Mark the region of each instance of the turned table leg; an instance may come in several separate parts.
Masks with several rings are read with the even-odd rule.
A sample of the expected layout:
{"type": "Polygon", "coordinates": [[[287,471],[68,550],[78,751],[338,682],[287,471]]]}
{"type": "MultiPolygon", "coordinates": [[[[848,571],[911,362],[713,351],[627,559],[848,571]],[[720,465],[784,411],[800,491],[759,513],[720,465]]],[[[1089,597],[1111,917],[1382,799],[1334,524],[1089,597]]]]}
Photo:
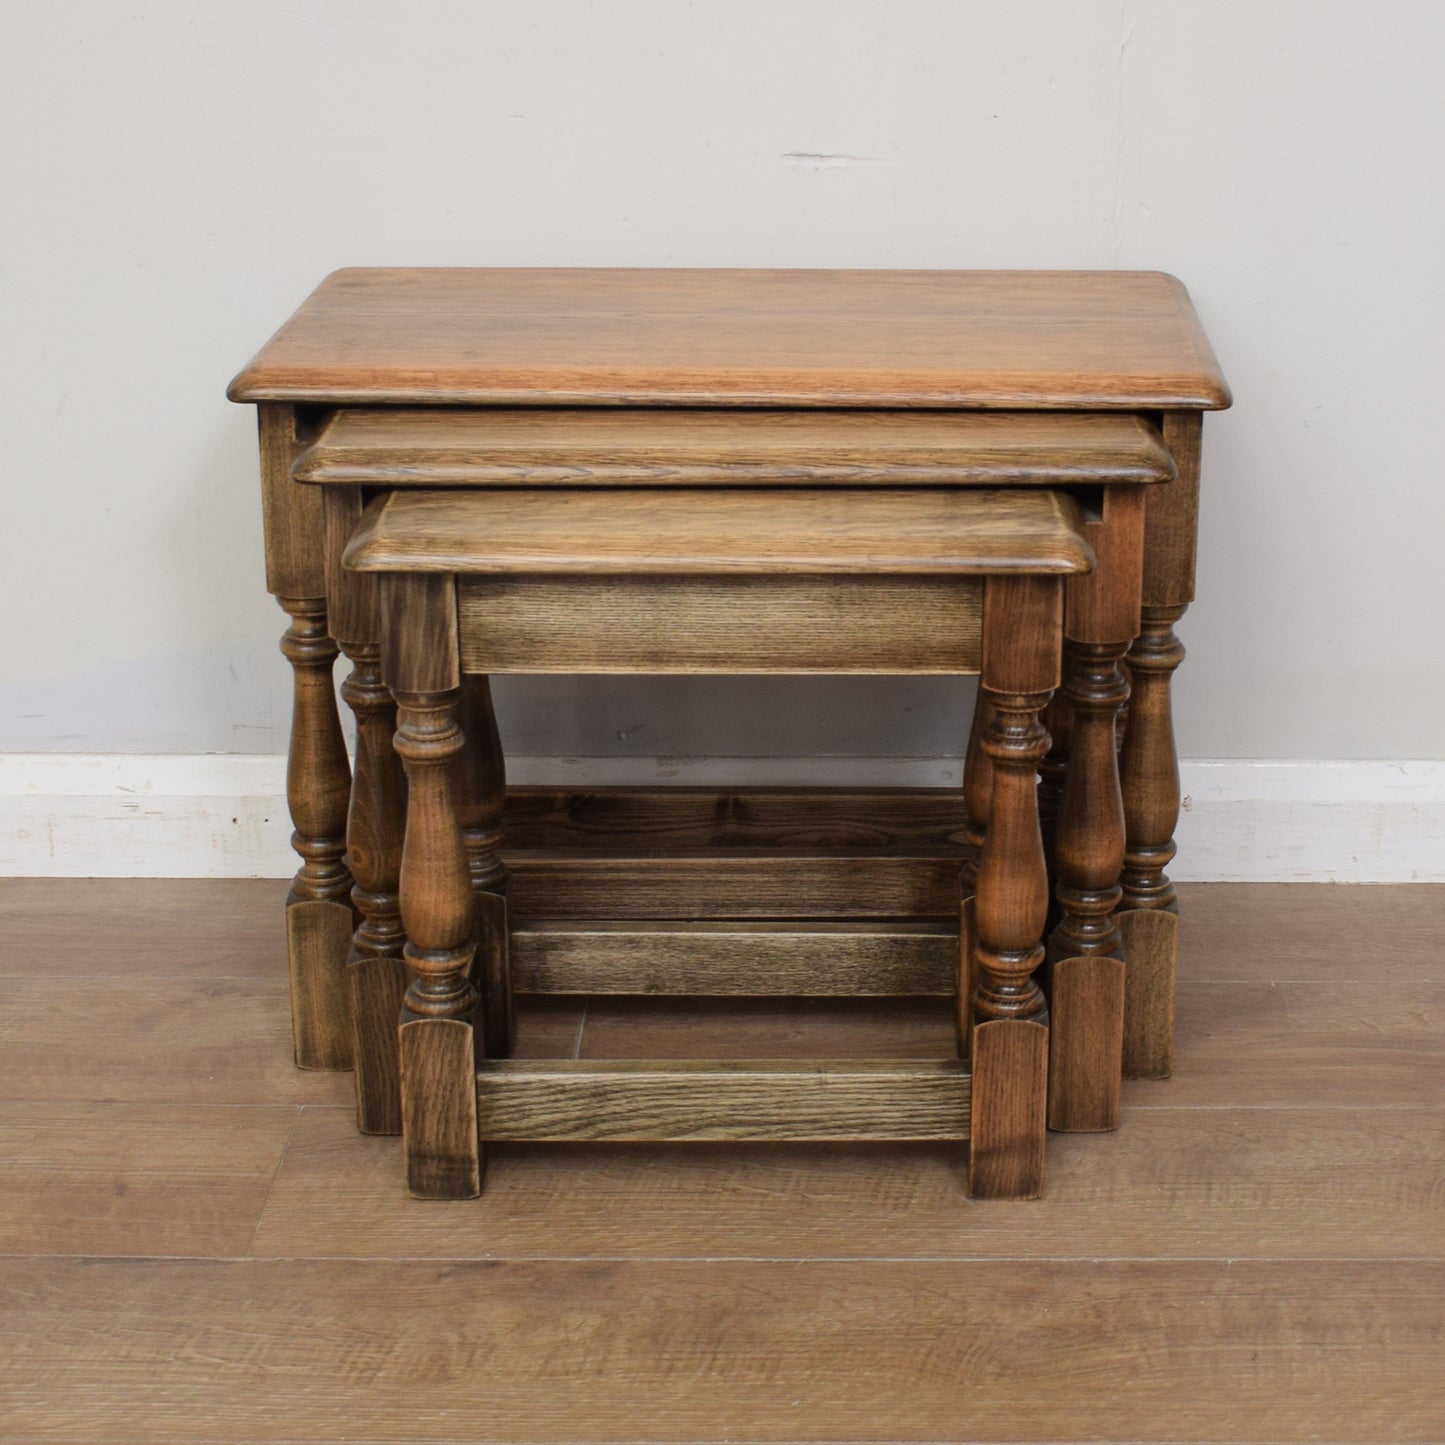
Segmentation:
{"type": "Polygon", "coordinates": [[[1185,653],[1173,630],[1194,595],[1202,432],[1202,417],[1196,413],[1166,413],[1162,419],[1163,437],[1178,470],[1174,481],[1149,488],[1141,624],[1127,660],[1132,692],[1121,758],[1127,839],[1120,921],[1127,969],[1123,1069],[1128,1078],[1167,1078],[1172,1069],[1179,926],[1174,888],[1165,872],[1175,853],[1174,835],[1180,808],[1180,788],[1170,695],[1173,675],[1185,653]]]}
{"type": "Polygon", "coordinates": [[[340,557],[363,512],[359,489],[336,487],[326,493],[327,586],[332,631],[353,669],[340,690],[356,721],[355,764],[347,826],[347,859],[355,884],[351,895],[357,918],[346,967],[352,1031],[358,1130],[371,1134],[398,1134],[402,1128],[396,1028],[406,981],[398,890],[404,823],[405,781],[392,741],[396,728],[396,704],[382,677],[377,577],[344,569],[340,557]]]}
{"type": "Polygon", "coordinates": [[[970,1048],[971,1012],[974,983],[973,962],[976,931],[976,896],[978,871],[983,842],[986,835],[992,791],[992,764],[983,746],[983,739],[994,716],[981,680],[976,695],[964,764],[963,789],[966,818],[964,840],[970,849],[962,866],[959,917],[960,967],[955,1012],[956,1040],[959,1057],[968,1058],[970,1048]]]}
{"type": "Polygon", "coordinates": [[[384,575],[382,596],[383,660],[399,711],[395,748],[404,763],[408,781],[406,832],[400,871],[400,908],[407,939],[403,953],[413,976],[405,994],[398,1031],[403,1145],[410,1191],[420,1198],[468,1198],[480,1192],[482,1168],[477,1109],[476,1066],[482,1052],[476,1026],[480,1000],[470,976],[475,951],[473,893],[461,822],[458,761],[465,743],[457,719],[460,688],[455,586],[450,575],[384,575]]]}
{"type": "Polygon", "coordinates": [[[1097,1131],[1117,1128],[1120,1114],[1125,985],[1122,939],[1115,916],[1124,858],[1125,828],[1117,754],[1117,721],[1130,692],[1120,664],[1139,627],[1146,497],[1140,486],[1118,486],[1106,490],[1101,515],[1086,527],[1097,558],[1094,572],[1069,578],[1066,589],[1064,692],[1069,732],[1069,749],[1054,833],[1058,921],[1049,942],[1050,1062],[1049,1125],[1061,1131],[1097,1131]]]}
{"type": "Polygon", "coordinates": [[[303,860],[286,900],[285,917],[295,1059],[299,1068],[343,1071],[352,1067],[352,1041],[345,966],[354,921],[349,897],[352,881],[345,862],[345,827],[350,788],[350,771],[335,700],[332,668],[339,649],[328,633],[325,597],[278,597],[278,602],[292,619],[280,646],[294,672],[294,699],[287,773],[288,803],[294,827],[291,844],[303,860]]]}
{"type": "Polygon", "coordinates": [[[1124,942],[1127,972],[1123,1065],[1126,1076],[1144,1078],[1167,1078],[1171,1072],[1178,942],[1176,892],[1165,870],[1177,852],[1173,836],[1180,809],[1180,783],[1171,709],[1171,678],[1185,654],[1173,629],[1185,606],[1144,608],[1140,634],[1127,655],[1132,691],[1121,761],[1127,836],[1120,921],[1124,942]]]}
{"type": "Polygon", "coordinates": [[[486,1058],[510,1057],[515,1043],[515,1018],[510,979],[507,869],[499,854],[505,799],[505,763],[486,675],[465,675],[462,679],[461,716],[465,745],[462,757],[462,829],[477,917],[477,952],[472,975],[482,998],[486,1058]]]}
{"type": "Polygon", "coordinates": [[[1068,642],[1064,686],[1069,700],[1071,723],[1070,757],[1054,833],[1060,920],[1050,939],[1051,1041],[1049,1127],[1069,1131],[1111,1130],[1119,1119],[1124,993],[1121,935],[1113,913],[1121,894],[1119,880],[1124,854],[1124,821],[1115,747],[1115,718],[1129,691],[1119,665],[1127,644],[1068,642]]]}
{"type": "Polygon", "coordinates": [[[1049,744],[1039,717],[1058,682],[1062,593],[1057,578],[993,577],[986,583],[982,682],[992,716],[980,746],[989,759],[992,785],[977,881],[973,946],[970,1045],[972,1083],[968,1191],[975,1197],[1034,1198],[1042,1191],[1048,1054],[1047,1009],[1034,974],[1044,959],[1043,935],[1048,905],[1048,881],[1038,814],[1037,771],[1049,744]]]}
{"type": "Polygon", "coordinates": [[[380,645],[357,645],[346,650],[354,668],[341,693],[357,718],[355,768],[347,833],[348,858],[355,883],[351,896],[360,919],[352,939],[347,968],[353,1028],[358,1129],[366,1134],[398,1134],[401,1129],[396,1023],[407,981],[403,955],[405,936],[400,913],[399,878],[404,826],[405,788],[400,761],[393,747],[397,707],[380,674],[380,645]]]}

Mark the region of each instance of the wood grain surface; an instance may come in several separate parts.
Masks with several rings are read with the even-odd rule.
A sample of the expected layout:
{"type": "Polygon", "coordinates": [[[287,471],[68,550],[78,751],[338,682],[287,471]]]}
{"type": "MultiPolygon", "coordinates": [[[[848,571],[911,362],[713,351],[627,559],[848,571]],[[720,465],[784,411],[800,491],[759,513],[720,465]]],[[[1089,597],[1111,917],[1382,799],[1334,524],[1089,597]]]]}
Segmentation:
{"type": "Polygon", "coordinates": [[[568,1141],[762,1141],[823,1142],[961,1140],[969,1135],[969,1074],[958,1061],[688,1060],[486,1062],[479,1065],[476,1084],[481,1137],[485,1140],[568,1141]]]}
{"type": "Polygon", "coordinates": [[[753,923],[743,928],[731,922],[543,921],[512,932],[513,983],[521,992],[612,995],[864,996],[951,995],[957,990],[957,931],[942,923],[753,923]]]}
{"type": "Polygon", "coordinates": [[[0,1274],[7,1299],[0,1372],[12,1438],[146,1442],[335,1440],[394,1441],[1011,1440],[1435,1441],[1445,1427],[1437,1376],[1445,1263],[1430,1262],[1124,1261],[375,1261],[305,1261],[4,1262],[0,1274]]]}
{"type": "Polygon", "coordinates": [[[230,385],[231,400],[388,404],[582,404],[1103,409],[1211,409],[1229,405],[1230,395],[1181,283],[1158,272],[359,268],[333,272],[230,385]]]}
{"type": "Polygon", "coordinates": [[[1154,425],[1134,415],[689,409],[432,408],[341,409],[333,415],[291,468],[297,481],[393,487],[600,486],[960,485],[1008,487],[1168,481],[1176,466],[1154,425]]]}
{"type": "Polygon", "coordinates": [[[1093,551],[1083,539],[1080,509],[1068,495],[1050,490],[947,489],[785,488],[762,490],[511,488],[488,491],[395,491],[369,507],[344,554],[345,566],[362,571],[450,572],[473,575],[844,575],[975,576],[1005,572],[1084,573],[1094,565],[1093,551]]]}
{"type": "Polygon", "coordinates": [[[968,675],[979,671],[983,582],[975,577],[807,576],[463,577],[457,580],[464,669],[473,673],[755,675],[921,674],[968,675]]]}
{"type": "MultiPolygon", "coordinates": [[[[1445,888],[1181,885],[1180,1038],[1171,1082],[1129,1082],[1116,1134],[1051,1136],[1046,1195],[1032,1204],[964,1200],[962,1149],[948,1145],[494,1145],[481,1200],[418,1204],[398,1188],[399,1142],[356,1134],[346,1076],[295,1072],[290,1063],[279,881],[0,880],[0,1020],[0,1431],[9,1442],[460,1441],[1170,1441],[1439,1441],[1445,1130],[1445,987],[1437,971],[1445,888]],[[106,995],[102,1027],[56,996],[55,980],[106,995]]],[[[518,1054],[549,1058],[674,1056],[947,1059],[954,1045],[948,1001],[551,1000],[522,1000],[518,1054]]],[[[695,799],[672,822],[697,826],[695,799]]]]}

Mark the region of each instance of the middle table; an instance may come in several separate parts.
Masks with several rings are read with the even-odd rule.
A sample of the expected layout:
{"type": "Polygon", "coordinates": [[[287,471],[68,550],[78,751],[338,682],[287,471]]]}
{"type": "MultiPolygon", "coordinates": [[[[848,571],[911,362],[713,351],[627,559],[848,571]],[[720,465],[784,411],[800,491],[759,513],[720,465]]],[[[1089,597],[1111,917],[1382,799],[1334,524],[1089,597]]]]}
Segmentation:
{"type": "MultiPolygon", "coordinates": [[[[1117,709],[1125,694],[1118,664],[1138,628],[1145,485],[1170,480],[1175,467],[1156,430],[1140,417],[1099,415],[834,413],[425,409],[337,411],[294,464],[298,480],[326,484],[332,631],[358,665],[375,659],[384,622],[368,580],[338,565],[367,495],[396,488],[429,489],[401,514],[407,535],[390,539],[415,565],[472,570],[480,547],[495,581],[470,593],[463,612],[487,630],[489,671],[966,672],[967,600],[955,590],[934,598],[915,581],[896,596],[848,591],[855,648],[846,656],[809,652],[806,635],[795,633],[791,652],[758,616],[749,624],[724,607],[709,632],[715,600],[659,591],[655,625],[636,627],[648,610],[631,607],[631,639],[576,611],[577,627],[558,626],[570,606],[594,609],[606,601],[597,591],[553,600],[547,628],[536,627],[536,588],[508,588],[505,577],[563,573],[585,551],[587,569],[635,577],[693,565],[798,576],[843,563],[886,573],[894,563],[917,575],[950,570],[949,498],[961,489],[1069,486],[1087,509],[1098,570],[1070,581],[1068,618],[1074,663],[1069,682],[1074,757],[1058,821],[1060,923],[1053,936],[1051,982],[1056,1033],[1049,1116],[1054,1128],[1111,1128],[1117,1117],[1124,973],[1113,912],[1125,843],[1113,742],[1117,709]],[[821,534],[809,498],[838,487],[886,504],[860,533],[843,506],[821,534]],[[668,652],[668,610],[688,607],[678,629],[690,639],[685,658],[668,652]],[[921,626],[927,635],[956,629],[962,651],[932,640],[910,656],[921,626]],[[662,534],[656,500],[673,504],[662,534]],[[727,486],[725,514],[706,504],[727,486]],[[644,545],[630,518],[647,516],[644,545]],[[801,508],[813,532],[792,523],[801,508]]],[[[399,780],[389,750],[380,679],[348,694],[362,719],[348,843],[363,914],[350,967],[361,1127],[388,1133],[399,1125],[393,1034],[403,985],[396,899],[399,780]],[[366,727],[368,690],[382,726],[366,727]]],[[[470,687],[463,729],[472,740],[465,821],[473,881],[486,909],[501,895],[501,756],[484,677],[470,687]]],[[[980,742],[990,719],[979,710],[966,777],[974,819],[986,816],[991,764],[980,742]]],[[[1005,562],[1013,544],[1005,508],[976,523],[969,544],[1005,562]]],[[[483,931],[494,942],[479,967],[503,997],[504,927],[483,931]]],[[[507,1010],[490,1010],[487,1055],[508,1053],[507,1010]]],[[[821,618],[845,604],[823,590],[803,602],[821,618]]]]}

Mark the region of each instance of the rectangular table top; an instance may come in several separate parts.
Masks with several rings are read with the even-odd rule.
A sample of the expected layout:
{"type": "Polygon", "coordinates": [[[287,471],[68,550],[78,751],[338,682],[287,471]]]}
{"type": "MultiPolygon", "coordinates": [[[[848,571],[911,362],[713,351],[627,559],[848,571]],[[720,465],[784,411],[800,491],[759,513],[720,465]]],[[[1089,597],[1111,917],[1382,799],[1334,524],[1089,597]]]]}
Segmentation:
{"type": "Polygon", "coordinates": [[[1199,410],[1228,407],[1230,394],[1182,284],[1165,273],[1114,271],[983,271],[358,268],[331,274],[231,384],[233,401],[344,404],[560,405],[1199,410]]]}
{"type": "Polygon", "coordinates": [[[490,490],[395,491],[373,501],[345,550],[344,565],[359,571],[479,574],[563,574],[576,576],[889,575],[1062,574],[1091,571],[1095,561],[1077,504],[1066,494],[1046,490],[833,488],[749,490],[511,488],[490,490]]]}
{"type": "Polygon", "coordinates": [[[1175,464],[1155,427],[1138,415],[1087,413],[651,408],[383,408],[341,408],[328,419],[314,442],[298,455],[291,472],[298,481],[378,486],[691,486],[867,485],[872,486],[1051,486],[1162,482],[1176,476],[1175,464]]]}

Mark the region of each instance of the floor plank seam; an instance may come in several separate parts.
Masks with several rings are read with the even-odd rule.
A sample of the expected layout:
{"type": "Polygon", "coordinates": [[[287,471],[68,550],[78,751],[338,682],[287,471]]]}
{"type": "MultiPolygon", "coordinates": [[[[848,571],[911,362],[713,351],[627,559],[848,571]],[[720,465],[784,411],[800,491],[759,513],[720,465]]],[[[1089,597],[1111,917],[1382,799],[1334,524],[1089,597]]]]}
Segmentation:
{"type": "Polygon", "coordinates": [[[410,1255],[302,1254],[198,1254],[144,1255],[0,1251],[0,1261],[57,1261],[90,1264],[204,1263],[221,1264],[295,1264],[318,1263],[434,1265],[497,1264],[567,1264],[796,1265],[1069,1264],[1096,1266],[1129,1264],[1250,1266],[1254,1265],[1445,1264],[1444,1250],[1438,1255],[1299,1255],[1277,1254],[1241,1255],[1031,1255],[1027,1254],[805,1255],[534,1254],[410,1255]]]}

